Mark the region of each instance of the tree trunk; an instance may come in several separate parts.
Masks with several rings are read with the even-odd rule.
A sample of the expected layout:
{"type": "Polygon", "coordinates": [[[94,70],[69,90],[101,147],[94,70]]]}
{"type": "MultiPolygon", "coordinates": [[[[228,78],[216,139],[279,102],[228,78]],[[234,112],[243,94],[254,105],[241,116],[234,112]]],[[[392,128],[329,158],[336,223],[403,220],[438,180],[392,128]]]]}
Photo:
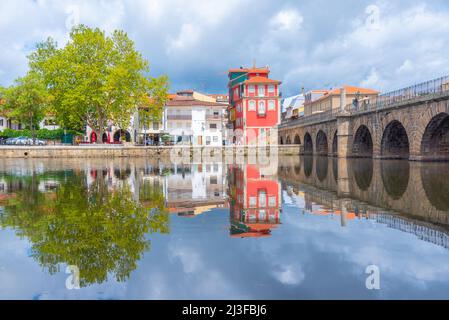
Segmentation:
{"type": "Polygon", "coordinates": [[[100,125],[98,132],[99,133],[97,137],[97,144],[103,144],[103,136],[104,130],[103,126],[100,125]]]}
{"type": "Polygon", "coordinates": [[[31,115],[30,120],[30,128],[32,136],[33,145],[35,145],[36,141],[35,132],[33,122],[33,115],[31,115]]]}

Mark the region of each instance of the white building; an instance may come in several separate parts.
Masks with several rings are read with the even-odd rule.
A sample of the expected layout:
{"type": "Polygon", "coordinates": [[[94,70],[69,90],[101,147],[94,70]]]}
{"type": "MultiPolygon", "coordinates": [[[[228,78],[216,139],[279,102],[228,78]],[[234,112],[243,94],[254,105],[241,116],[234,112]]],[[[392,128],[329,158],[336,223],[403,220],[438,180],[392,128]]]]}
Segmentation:
{"type": "Polygon", "coordinates": [[[217,103],[214,98],[209,97],[210,101],[200,100],[197,93],[193,91],[183,91],[169,97],[171,98],[166,104],[164,114],[164,131],[171,136],[173,143],[178,144],[190,144],[196,146],[221,146],[223,142],[223,123],[224,111],[227,106],[222,103],[217,103]]]}

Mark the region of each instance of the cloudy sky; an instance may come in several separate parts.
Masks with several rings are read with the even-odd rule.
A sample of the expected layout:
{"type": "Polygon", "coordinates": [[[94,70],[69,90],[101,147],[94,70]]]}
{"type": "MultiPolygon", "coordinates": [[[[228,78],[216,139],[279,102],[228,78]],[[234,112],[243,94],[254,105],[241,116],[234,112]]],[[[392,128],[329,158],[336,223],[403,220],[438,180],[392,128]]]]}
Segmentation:
{"type": "Polygon", "coordinates": [[[255,60],[258,66],[270,65],[272,77],[283,81],[283,95],[295,94],[301,89],[328,88],[344,84],[367,86],[386,91],[449,74],[449,2],[442,0],[401,0],[395,1],[357,0],[337,1],[323,0],[283,1],[261,0],[99,0],[60,1],[42,0],[0,0],[0,85],[9,85],[17,77],[24,74],[27,68],[26,56],[33,50],[35,44],[51,35],[61,45],[67,41],[70,28],[78,22],[110,32],[115,29],[125,30],[150,62],[152,75],[166,74],[170,77],[172,91],[189,88],[212,93],[226,93],[227,71],[230,67],[251,66],[255,60]]]}

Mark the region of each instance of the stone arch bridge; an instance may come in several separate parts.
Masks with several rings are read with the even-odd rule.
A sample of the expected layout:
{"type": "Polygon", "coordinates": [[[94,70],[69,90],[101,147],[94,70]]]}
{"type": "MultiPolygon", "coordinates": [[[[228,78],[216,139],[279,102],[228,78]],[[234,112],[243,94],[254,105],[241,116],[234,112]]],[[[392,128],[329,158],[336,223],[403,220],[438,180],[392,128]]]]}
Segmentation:
{"type": "MultiPolygon", "coordinates": [[[[361,104],[356,103],[336,109],[286,122],[279,126],[279,141],[280,145],[291,144],[300,145],[302,154],[336,156],[345,158],[352,157],[392,159],[406,159],[418,161],[449,161],[449,76],[448,76],[382,95],[361,104]]],[[[347,99],[342,96],[342,102],[347,99]]]]}

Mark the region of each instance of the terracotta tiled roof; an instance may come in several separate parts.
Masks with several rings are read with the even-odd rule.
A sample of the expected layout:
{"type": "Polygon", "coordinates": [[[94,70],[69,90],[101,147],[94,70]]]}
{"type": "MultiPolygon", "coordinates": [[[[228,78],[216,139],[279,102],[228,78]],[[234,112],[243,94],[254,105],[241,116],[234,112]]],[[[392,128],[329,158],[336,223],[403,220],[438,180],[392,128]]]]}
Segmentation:
{"type": "Polygon", "coordinates": [[[238,72],[256,73],[268,73],[271,71],[267,68],[233,68],[229,70],[229,73],[238,72]]]}
{"type": "Polygon", "coordinates": [[[244,82],[245,84],[249,84],[254,83],[254,84],[259,83],[266,83],[279,84],[282,82],[275,80],[264,77],[258,76],[256,76],[249,79],[244,82]]]}
{"type": "Polygon", "coordinates": [[[224,105],[223,103],[209,102],[194,99],[193,97],[177,96],[175,98],[168,101],[167,100],[166,106],[179,106],[177,107],[183,106],[187,107],[196,106],[218,106],[223,107],[224,105]]]}
{"type": "MultiPolygon", "coordinates": [[[[350,95],[354,95],[358,93],[362,95],[372,95],[379,94],[379,92],[375,90],[371,89],[358,87],[350,86],[343,86],[346,90],[346,94],[350,95]]],[[[341,88],[337,88],[328,91],[324,93],[325,94],[317,99],[310,102],[308,104],[317,102],[322,100],[330,96],[340,95],[341,93],[341,88]]],[[[314,92],[322,92],[325,90],[314,90],[316,91],[311,91],[314,92]]]]}

